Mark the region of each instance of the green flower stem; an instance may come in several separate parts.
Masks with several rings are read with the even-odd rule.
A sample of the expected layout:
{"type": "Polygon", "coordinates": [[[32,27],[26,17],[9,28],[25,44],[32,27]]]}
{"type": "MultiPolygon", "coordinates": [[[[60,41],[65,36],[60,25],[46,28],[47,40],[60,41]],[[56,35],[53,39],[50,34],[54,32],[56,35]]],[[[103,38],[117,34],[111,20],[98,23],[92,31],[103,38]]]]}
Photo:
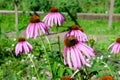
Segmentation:
{"type": "Polygon", "coordinates": [[[36,67],[34,62],[32,58],[31,57],[30,55],[29,57],[33,65],[38,78],[38,80],[40,80],[39,75],[38,75],[36,67]]]}
{"type": "Polygon", "coordinates": [[[86,79],[89,79],[90,78],[89,75],[88,71],[85,65],[85,73],[87,77],[86,79]]]}
{"type": "Polygon", "coordinates": [[[60,38],[58,30],[58,26],[56,27],[57,31],[57,35],[58,41],[59,52],[61,53],[60,41],[60,38]]]}
{"type": "Polygon", "coordinates": [[[42,38],[42,36],[40,36],[40,40],[43,42],[41,42],[43,46],[46,56],[46,57],[48,61],[49,67],[50,67],[51,75],[52,77],[52,68],[50,64],[50,60],[48,54],[46,50],[45,44],[42,38]]]}
{"type": "Polygon", "coordinates": [[[79,69],[78,69],[72,74],[71,78],[75,78],[74,77],[79,71],[79,69]]]}
{"type": "Polygon", "coordinates": [[[47,36],[45,36],[46,39],[49,45],[50,52],[52,50],[51,47],[50,41],[49,40],[47,36]]]}

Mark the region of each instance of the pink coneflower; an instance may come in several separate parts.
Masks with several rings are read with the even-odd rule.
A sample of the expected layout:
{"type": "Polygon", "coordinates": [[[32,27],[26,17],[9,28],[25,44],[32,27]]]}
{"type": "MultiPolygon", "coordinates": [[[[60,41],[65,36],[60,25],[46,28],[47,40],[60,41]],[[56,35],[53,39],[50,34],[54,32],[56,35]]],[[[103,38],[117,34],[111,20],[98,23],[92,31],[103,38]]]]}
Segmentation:
{"type": "Polygon", "coordinates": [[[20,38],[19,37],[18,42],[15,48],[15,54],[16,56],[21,53],[23,53],[27,54],[33,50],[33,49],[32,45],[25,40],[25,38],[20,38]]]}
{"type": "Polygon", "coordinates": [[[120,51],[120,38],[118,38],[117,37],[116,42],[112,43],[108,48],[108,51],[111,47],[112,49],[111,53],[118,54],[120,51]]]}
{"type": "Polygon", "coordinates": [[[89,59],[91,59],[91,56],[94,56],[94,52],[92,48],[91,48],[85,44],[77,40],[78,39],[74,36],[69,36],[65,38],[64,41],[65,46],[63,55],[64,59],[64,63],[66,66],[67,62],[70,68],[74,67],[76,69],[80,69],[82,65],[88,66],[87,65],[86,61],[85,56],[89,59]],[[67,56],[67,60],[66,58],[67,56]]]}
{"type": "Polygon", "coordinates": [[[58,11],[58,8],[54,7],[52,8],[51,8],[49,13],[44,17],[43,22],[44,22],[49,25],[52,26],[54,25],[52,24],[58,25],[56,26],[61,26],[65,20],[64,16],[58,11]]]}
{"type": "Polygon", "coordinates": [[[41,31],[44,33],[42,34],[46,34],[48,32],[48,28],[52,28],[46,24],[42,22],[40,22],[39,16],[34,15],[34,17],[33,15],[30,19],[30,23],[27,28],[26,30],[26,34],[27,38],[32,38],[33,36],[35,40],[37,36],[40,35],[41,35],[41,31]]]}
{"type": "Polygon", "coordinates": [[[79,40],[77,41],[83,42],[87,42],[88,40],[87,36],[84,32],[82,28],[81,28],[77,25],[72,25],[69,32],[65,35],[68,36],[73,35],[79,40]]]}

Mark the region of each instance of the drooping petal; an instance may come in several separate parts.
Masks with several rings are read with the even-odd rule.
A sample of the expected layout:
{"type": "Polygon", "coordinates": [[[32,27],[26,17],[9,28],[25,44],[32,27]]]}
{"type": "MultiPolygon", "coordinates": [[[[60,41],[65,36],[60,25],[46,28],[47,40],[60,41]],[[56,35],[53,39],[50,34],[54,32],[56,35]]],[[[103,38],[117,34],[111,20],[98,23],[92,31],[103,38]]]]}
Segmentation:
{"type": "Polygon", "coordinates": [[[67,61],[70,68],[72,68],[72,66],[70,54],[71,54],[68,48],[67,53],[67,61]]]}
{"type": "Polygon", "coordinates": [[[23,42],[23,49],[27,55],[28,51],[29,53],[29,49],[26,42],[23,42]]]}
{"type": "Polygon", "coordinates": [[[29,48],[31,52],[33,49],[32,45],[30,43],[26,42],[26,43],[29,48]]]}
{"type": "Polygon", "coordinates": [[[42,21],[46,23],[47,24],[49,16],[50,16],[50,13],[48,14],[44,17],[42,21]]]}
{"type": "Polygon", "coordinates": [[[113,45],[116,43],[112,43],[107,49],[109,50],[112,46],[113,48],[113,45]]]}
{"type": "Polygon", "coordinates": [[[30,38],[32,38],[35,30],[34,29],[35,24],[32,23],[30,27],[30,35],[29,33],[30,38]]]}
{"type": "Polygon", "coordinates": [[[83,46],[86,44],[82,45],[84,44],[83,43],[79,44],[80,47],[79,48],[90,60],[90,56],[95,56],[92,49],[89,48],[89,46],[83,46]]]}
{"type": "Polygon", "coordinates": [[[64,63],[66,66],[66,59],[67,51],[67,47],[65,47],[64,50],[63,55],[64,59],[64,63]]]}
{"type": "Polygon", "coordinates": [[[19,47],[20,47],[19,43],[18,43],[15,48],[15,51],[16,57],[19,53],[19,47]]]}
{"type": "Polygon", "coordinates": [[[120,48],[120,44],[117,44],[116,50],[116,54],[119,53],[120,48]]]}
{"type": "Polygon", "coordinates": [[[46,27],[45,29],[46,25],[43,23],[41,23],[40,26],[41,29],[44,34],[46,33],[46,27]]]}
{"type": "Polygon", "coordinates": [[[34,31],[34,38],[35,40],[38,34],[38,29],[39,25],[36,23],[35,22],[34,31]]]}
{"type": "Polygon", "coordinates": [[[79,69],[81,68],[81,64],[79,56],[79,54],[76,49],[76,47],[74,47],[73,51],[74,49],[74,54],[76,54],[77,66],[78,70],[79,69]]]}
{"type": "Polygon", "coordinates": [[[49,18],[47,24],[51,26],[53,26],[51,22],[53,16],[49,16],[49,18]]]}
{"type": "Polygon", "coordinates": [[[83,65],[87,64],[86,63],[85,59],[84,58],[84,57],[76,45],[76,49],[79,54],[79,57],[83,65]]]}
{"type": "Polygon", "coordinates": [[[71,54],[71,58],[74,68],[78,69],[77,68],[77,63],[78,63],[76,59],[76,54],[74,52],[72,46],[70,49],[71,54]]]}
{"type": "Polygon", "coordinates": [[[27,28],[26,31],[26,37],[29,38],[30,36],[29,37],[30,31],[30,29],[31,23],[30,23],[27,28]]]}
{"type": "Polygon", "coordinates": [[[112,49],[115,54],[117,54],[117,49],[119,45],[118,43],[115,43],[112,49]]]}

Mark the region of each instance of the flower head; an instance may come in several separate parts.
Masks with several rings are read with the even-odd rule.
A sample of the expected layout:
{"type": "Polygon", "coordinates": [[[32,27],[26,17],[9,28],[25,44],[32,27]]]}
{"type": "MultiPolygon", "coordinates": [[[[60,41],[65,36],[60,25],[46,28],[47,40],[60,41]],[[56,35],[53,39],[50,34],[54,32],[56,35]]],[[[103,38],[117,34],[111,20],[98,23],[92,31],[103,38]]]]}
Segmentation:
{"type": "Polygon", "coordinates": [[[80,69],[82,65],[86,65],[87,67],[87,65],[86,61],[85,56],[89,59],[91,59],[91,56],[94,56],[94,53],[92,52],[94,52],[92,48],[91,48],[85,44],[77,40],[78,39],[74,36],[67,36],[69,37],[65,37],[64,42],[65,46],[63,55],[64,59],[64,63],[66,66],[67,62],[70,68],[74,67],[76,69],[80,69]]]}
{"type": "Polygon", "coordinates": [[[87,36],[84,32],[83,28],[82,28],[77,25],[72,25],[69,32],[65,35],[65,37],[68,36],[73,35],[79,40],[77,41],[83,42],[87,42],[88,40],[87,36]]]}
{"type": "Polygon", "coordinates": [[[101,80],[113,80],[115,79],[111,76],[103,76],[103,77],[99,79],[101,80]]]}
{"type": "Polygon", "coordinates": [[[18,42],[15,48],[15,52],[16,56],[21,53],[26,53],[27,54],[33,50],[33,49],[32,45],[25,40],[25,38],[20,38],[19,37],[18,42]]]}
{"type": "Polygon", "coordinates": [[[41,22],[39,18],[41,17],[34,15],[30,18],[30,23],[27,28],[26,30],[26,34],[27,38],[32,38],[33,36],[35,40],[37,36],[40,35],[41,35],[41,31],[44,33],[42,34],[46,34],[48,32],[48,28],[52,28],[46,24],[42,22],[41,22]]]}
{"type": "Polygon", "coordinates": [[[44,17],[43,22],[45,22],[47,24],[51,26],[53,26],[53,24],[58,25],[56,26],[61,26],[65,20],[64,16],[59,12],[57,7],[52,7],[54,8],[51,8],[49,13],[44,17]]]}
{"type": "Polygon", "coordinates": [[[118,54],[120,51],[120,38],[117,38],[116,41],[111,44],[108,48],[108,51],[111,47],[112,49],[111,53],[113,53],[118,54]]]}

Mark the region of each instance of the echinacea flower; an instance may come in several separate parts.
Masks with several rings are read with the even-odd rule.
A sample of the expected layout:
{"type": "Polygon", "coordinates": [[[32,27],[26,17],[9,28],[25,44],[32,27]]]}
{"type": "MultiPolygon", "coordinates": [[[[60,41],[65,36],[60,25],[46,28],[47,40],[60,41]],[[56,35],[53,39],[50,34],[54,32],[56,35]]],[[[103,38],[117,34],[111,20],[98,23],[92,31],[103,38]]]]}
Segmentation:
{"type": "Polygon", "coordinates": [[[44,35],[45,34],[48,32],[48,28],[52,28],[46,24],[45,23],[40,21],[39,16],[33,15],[30,19],[30,23],[27,28],[26,30],[26,34],[27,38],[32,38],[33,36],[35,40],[37,36],[38,36],[39,34],[40,36],[42,31],[44,35]]]}
{"type": "Polygon", "coordinates": [[[103,76],[103,77],[99,79],[101,80],[113,80],[115,79],[111,76],[103,76]]]}
{"type": "Polygon", "coordinates": [[[111,53],[118,54],[120,51],[120,38],[117,38],[115,43],[114,41],[108,48],[108,51],[111,47],[112,49],[111,53]]]}
{"type": "Polygon", "coordinates": [[[46,15],[42,21],[51,26],[53,26],[53,24],[58,25],[56,26],[61,26],[65,20],[64,16],[58,11],[58,8],[54,7],[52,8],[51,8],[49,13],[46,15]]]}
{"type": "Polygon", "coordinates": [[[75,36],[67,36],[69,37],[65,37],[64,42],[65,46],[63,55],[64,59],[64,63],[65,65],[68,64],[70,68],[74,67],[76,69],[80,69],[82,65],[88,66],[87,65],[87,63],[85,57],[88,57],[86,58],[91,59],[91,56],[94,56],[94,50],[85,44],[79,41],[78,40],[75,36]]]}
{"type": "Polygon", "coordinates": [[[20,38],[19,37],[18,42],[15,48],[15,55],[17,56],[19,54],[23,53],[27,54],[33,50],[33,49],[32,45],[25,40],[25,38],[20,38]]]}
{"type": "Polygon", "coordinates": [[[84,32],[82,28],[81,28],[77,25],[72,25],[69,32],[65,35],[65,37],[68,36],[73,35],[79,40],[77,41],[83,42],[87,42],[88,40],[87,36],[84,32]]]}

